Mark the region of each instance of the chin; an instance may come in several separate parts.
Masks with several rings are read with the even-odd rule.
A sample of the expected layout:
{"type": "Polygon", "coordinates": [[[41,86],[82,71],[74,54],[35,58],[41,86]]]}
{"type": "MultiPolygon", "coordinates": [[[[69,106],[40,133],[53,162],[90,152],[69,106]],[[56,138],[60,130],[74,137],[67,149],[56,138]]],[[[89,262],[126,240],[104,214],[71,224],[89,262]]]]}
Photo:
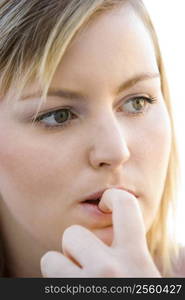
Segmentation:
{"type": "Polygon", "coordinates": [[[111,245],[113,241],[113,228],[111,227],[107,227],[105,228],[97,229],[93,230],[93,233],[104,243],[108,246],[112,246],[111,245]]]}

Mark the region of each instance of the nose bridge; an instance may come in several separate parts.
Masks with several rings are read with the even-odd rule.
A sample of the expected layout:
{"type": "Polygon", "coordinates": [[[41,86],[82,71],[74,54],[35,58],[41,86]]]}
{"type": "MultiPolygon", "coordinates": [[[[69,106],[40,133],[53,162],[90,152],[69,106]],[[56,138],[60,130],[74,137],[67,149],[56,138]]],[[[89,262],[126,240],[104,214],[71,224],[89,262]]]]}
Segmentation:
{"type": "Polygon", "coordinates": [[[97,130],[96,134],[97,140],[100,139],[102,145],[105,143],[109,143],[113,146],[112,140],[113,141],[114,139],[114,145],[118,144],[117,143],[121,145],[124,141],[123,136],[124,138],[124,132],[123,125],[121,129],[121,126],[119,122],[114,116],[110,114],[110,115],[105,118],[101,118],[99,122],[97,120],[97,130]]]}
{"type": "Polygon", "coordinates": [[[90,155],[91,162],[94,166],[103,165],[103,164],[111,166],[117,166],[122,163],[128,159],[130,155],[127,143],[126,136],[126,130],[123,125],[119,121],[113,114],[114,113],[110,113],[105,117],[100,117],[96,122],[93,133],[92,142],[91,157],[90,155]]]}

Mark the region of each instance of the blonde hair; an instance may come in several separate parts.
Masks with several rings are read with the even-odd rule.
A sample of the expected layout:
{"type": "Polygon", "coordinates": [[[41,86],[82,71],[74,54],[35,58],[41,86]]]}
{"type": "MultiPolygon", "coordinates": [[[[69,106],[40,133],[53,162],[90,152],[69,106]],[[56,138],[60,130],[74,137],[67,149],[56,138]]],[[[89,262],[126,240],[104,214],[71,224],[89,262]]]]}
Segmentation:
{"type": "Polygon", "coordinates": [[[19,99],[25,86],[31,83],[35,80],[39,82],[41,89],[41,98],[46,100],[47,91],[57,67],[61,61],[63,56],[71,42],[79,31],[93,18],[116,5],[121,5],[125,3],[129,3],[140,17],[150,34],[155,50],[157,62],[161,77],[161,86],[164,98],[171,122],[172,132],[172,145],[165,185],[158,213],[147,235],[148,247],[153,258],[160,257],[161,272],[163,276],[170,276],[171,272],[171,260],[172,250],[168,232],[167,219],[170,204],[175,197],[178,162],[173,123],[166,77],[156,34],[149,16],[141,0],[45,0],[21,0],[17,1],[13,0],[0,0],[0,30],[1,34],[0,45],[0,96],[9,99],[13,96],[14,100],[19,99]],[[16,95],[12,92],[16,89],[16,95]]]}

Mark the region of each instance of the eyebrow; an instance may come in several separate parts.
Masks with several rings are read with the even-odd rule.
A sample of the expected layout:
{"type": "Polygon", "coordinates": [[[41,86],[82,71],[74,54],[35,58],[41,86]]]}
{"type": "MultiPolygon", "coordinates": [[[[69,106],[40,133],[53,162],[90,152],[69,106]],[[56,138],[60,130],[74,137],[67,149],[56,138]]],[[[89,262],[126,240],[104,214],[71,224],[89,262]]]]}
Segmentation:
{"type": "MultiPolygon", "coordinates": [[[[125,90],[129,89],[134,86],[139,82],[160,77],[160,74],[158,73],[140,73],[142,74],[138,74],[122,83],[116,90],[116,94],[118,94],[125,90]]],[[[66,89],[50,88],[48,91],[47,95],[49,96],[53,96],[63,98],[70,100],[85,100],[86,97],[81,93],[79,92],[74,92],[66,89]]],[[[40,98],[41,94],[40,92],[36,92],[34,93],[28,94],[23,96],[21,100],[25,100],[29,98],[34,98],[39,96],[40,98]]]]}
{"type": "Polygon", "coordinates": [[[122,83],[118,88],[116,92],[116,94],[118,94],[124,90],[130,89],[130,88],[134,86],[138,83],[142,81],[143,81],[156,78],[160,78],[160,74],[157,72],[155,73],[144,73],[138,74],[122,83]]]}

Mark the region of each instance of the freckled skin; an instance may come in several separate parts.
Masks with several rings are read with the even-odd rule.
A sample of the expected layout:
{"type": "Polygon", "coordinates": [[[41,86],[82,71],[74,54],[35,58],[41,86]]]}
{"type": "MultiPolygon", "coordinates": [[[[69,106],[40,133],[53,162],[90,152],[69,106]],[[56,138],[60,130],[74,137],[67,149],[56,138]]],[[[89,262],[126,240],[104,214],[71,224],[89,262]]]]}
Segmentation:
{"type": "MultiPolygon", "coordinates": [[[[31,114],[36,111],[33,104],[38,102],[34,99],[28,99],[21,102],[15,107],[14,103],[7,104],[2,100],[0,104],[0,138],[1,142],[0,153],[0,209],[2,228],[8,259],[11,264],[11,272],[16,276],[40,276],[39,261],[42,254],[48,250],[61,250],[61,239],[63,231],[72,224],[80,224],[90,229],[107,244],[111,244],[111,236],[104,232],[103,227],[88,220],[86,215],[80,213],[78,202],[83,196],[111,185],[123,185],[128,188],[132,188],[140,195],[139,202],[143,215],[146,231],[150,228],[160,203],[168,164],[171,142],[171,133],[169,119],[160,88],[160,79],[155,79],[143,81],[130,90],[116,96],[115,91],[120,84],[137,73],[158,71],[152,43],[144,26],[140,20],[129,7],[124,6],[106,13],[96,19],[79,35],[75,39],[73,43],[66,53],[53,79],[51,86],[55,88],[67,89],[83,93],[88,98],[83,102],[74,102],[73,106],[79,117],[66,127],[49,131],[40,126],[32,127],[30,122],[24,120],[23,105],[31,114]],[[121,114],[115,106],[121,99],[135,93],[145,95],[151,95],[158,99],[156,103],[149,106],[147,111],[141,116],[132,117],[121,114]]],[[[47,108],[53,110],[57,107],[68,105],[68,100],[50,97],[47,103],[47,108]]]]}

